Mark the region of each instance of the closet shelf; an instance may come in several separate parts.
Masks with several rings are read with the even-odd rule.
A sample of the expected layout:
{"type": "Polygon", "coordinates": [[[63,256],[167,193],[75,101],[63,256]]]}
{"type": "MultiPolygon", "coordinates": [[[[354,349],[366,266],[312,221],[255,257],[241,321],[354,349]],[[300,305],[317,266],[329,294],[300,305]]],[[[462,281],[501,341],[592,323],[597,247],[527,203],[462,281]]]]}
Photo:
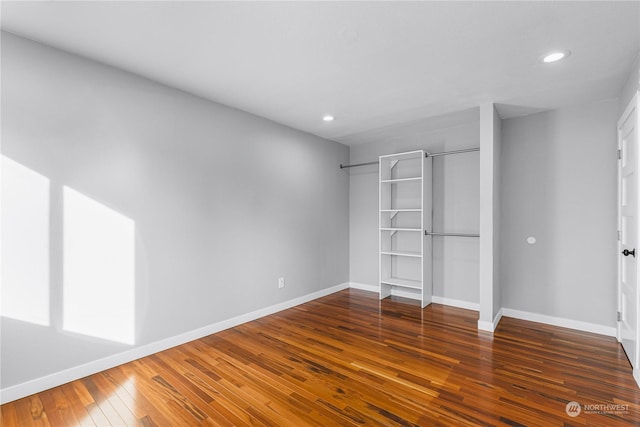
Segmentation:
{"type": "Polygon", "coordinates": [[[380,212],[420,212],[423,210],[419,208],[410,208],[408,209],[381,209],[380,212]]]}
{"type": "Polygon", "coordinates": [[[395,161],[415,159],[419,159],[424,158],[425,154],[424,150],[417,150],[409,152],[392,154],[379,156],[379,159],[382,160],[387,159],[395,161]]]}
{"type": "Polygon", "coordinates": [[[422,282],[418,280],[413,280],[391,277],[381,279],[381,283],[391,285],[403,287],[407,288],[416,289],[422,290],[422,282]]]}
{"type": "Polygon", "coordinates": [[[391,183],[412,182],[418,182],[422,180],[422,177],[412,177],[408,178],[402,178],[392,179],[380,180],[381,183],[391,183]]]}
{"type": "Polygon", "coordinates": [[[396,251],[393,250],[389,251],[381,251],[380,253],[383,255],[399,256],[421,258],[422,255],[421,252],[415,251],[396,251]]]}
{"type": "Polygon", "coordinates": [[[380,231],[417,231],[422,232],[422,229],[420,228],[380,228],[380,231]]]}

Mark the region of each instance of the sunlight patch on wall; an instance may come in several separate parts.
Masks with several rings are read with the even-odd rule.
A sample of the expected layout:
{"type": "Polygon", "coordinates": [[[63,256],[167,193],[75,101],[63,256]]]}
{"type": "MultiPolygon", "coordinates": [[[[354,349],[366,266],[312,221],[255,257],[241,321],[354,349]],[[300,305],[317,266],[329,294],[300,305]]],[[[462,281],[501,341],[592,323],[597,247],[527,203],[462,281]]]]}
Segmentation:
{"type": "Polygon", "coordinates": [[[135,224],[133,220],[70,188],[64,187],[63,191],[64,203],[64,233],[63,244],[64,248],[63,283],[63,330],[132,345],[135,341],[135,224]]]}
{"type": "Polygon", "coordinates": [[[49,210],[50,186],[49,179],[41,175],[3,155],[1,159],[1,239],[0,315],[6,317],[44,326],[48,326],[50,322],[49,307],[50,278],[49,263],[49,210]]]}

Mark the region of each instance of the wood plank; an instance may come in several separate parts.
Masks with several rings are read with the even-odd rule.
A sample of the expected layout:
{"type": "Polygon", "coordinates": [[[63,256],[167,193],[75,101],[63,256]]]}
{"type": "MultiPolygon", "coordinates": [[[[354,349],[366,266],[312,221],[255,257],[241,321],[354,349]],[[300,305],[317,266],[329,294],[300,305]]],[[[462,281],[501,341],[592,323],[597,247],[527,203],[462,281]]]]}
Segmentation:
{"type": "Polygon", "coordinates": [[[16,402],[11,402],[0,407],[0,419],[2,419],[2,427],[19,427],[20,424],[18,415],[16,411],[16,402]]]}
{"type": "Polygon", "coordinates": [[[176,371],[177,360],[173,358],[168,359],[172,364],[170,365],[164,361],[161,355],[153,355],[148,358],[148,362],[163,372],[163,377],[154,377],[160,384],[167,388],[168,393],[198,421],[202,422],[209,418],[214,421],[220,420],[219,424],[228,425],[232,424],[224,421],[223,416],[214,408],[208,405],[214,400],[211,396],[201,389],[196,386],[176,371]]]}
{"type": "MultiPolygon", "coordinates": [[[[52,426],[65,426],[66,424],[64,419],[60,413],[56,405],[53,389],[49,389],[47,392],[38,394],[42,403],[43,407],[43,411],[46,415],[49,422],[52,426]]],[[[25,418],[27,417],[22,417],[20,420],[21,425],[26,421],[25,418]]],[[[32,419],[27,425],[33,425],[32,419]]]]}
{"type": "Polygon", "coordinates": [[[96,384],[93,376],[90,377],[87,377],[80,380],[84,385],[93,398],[97,406],[107,419],[111,425],[127,426],[126,422],[120,416],[108,400],[106,395],[102,391],[96,384]]]}
{"type": "Polygon", "coordinates": [[[30,405],[31,406],[30,410],[35,427],[46,427],[50,426],[47,415],[44,411],[44,408],[39,396],[34,394],[33,396],[29,397],[30,405]]]}
{"type": "Polygon", "coordinates": [[[61,417],[64,421],[64,425],[71,425],[75,426],[80,425],[80,422],[75,415],[61,387],[57,387],[51,390],[51,394],[54,400],[57,409],[61,417]]]}
{"type": "Polygon", "coordinates": [[[136,427],[141,426],[134,414],[120,398],[117,392],[117,387],[111,382],[105,378],[104,373],[100,373],[91,376],[91,378],[100,390],[102,394],[111,405],[111,406],[124,422],[124,426],[136,427]]]}
{"type": "Polygon", "coordinates": [[[166,390],[153,380],[157,373],[151,371],[139,360],[138,360],[122,366],[127,368],[124,372],[129,377],[135,379],[134,385],[138,393],[147,398],[154,408],[170,421],[170,425],[197,425],[196,420],[180,406],[176,404],[172,397],[167,395],[166,390]]]}
{"type": "Polygon", "coordinates": [[[103,374],[107,380],[113,383],[116,388],[115,392],[129,409],[134,414],[141,424],[146,426],[161,425],[171,425],[170,421],[159,411],[155,407],[144,394],[139,392],[135,385],[135,378],[129,377],[123,373],[123,365],[103,372],[103,374]]]}
{"type": "Polygon", "coordinates": [[[76,418],[79,422],[78,426],[85,427],[96,427],[95,423],[87,411],[80,398],[71,384],[64,384],[61,388],[69,404],[70,409],[72,410],[76,418]]]}

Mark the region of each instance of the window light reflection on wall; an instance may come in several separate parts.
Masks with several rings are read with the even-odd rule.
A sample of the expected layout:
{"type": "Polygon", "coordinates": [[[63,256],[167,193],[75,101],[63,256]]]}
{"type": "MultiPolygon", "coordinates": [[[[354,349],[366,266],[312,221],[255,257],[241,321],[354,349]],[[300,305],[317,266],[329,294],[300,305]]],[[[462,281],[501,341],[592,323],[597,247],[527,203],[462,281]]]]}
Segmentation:
{"type": "Polygon", "coordinates": [[[50,285],[49,256],[49,201],[50,184],[49,179],[3,155],[0,163],[1,173],[1,239],[0,316],[48,327],[50,323],[49,302],[50,285]]]}
{"type": "Polygon", "coordinates": [[[133,220],[68,187],[64,187],[63,192],[64,203],[63,272],[63,330],[127,344],[134,344],[135,340],[135,225],[133,220]]]}

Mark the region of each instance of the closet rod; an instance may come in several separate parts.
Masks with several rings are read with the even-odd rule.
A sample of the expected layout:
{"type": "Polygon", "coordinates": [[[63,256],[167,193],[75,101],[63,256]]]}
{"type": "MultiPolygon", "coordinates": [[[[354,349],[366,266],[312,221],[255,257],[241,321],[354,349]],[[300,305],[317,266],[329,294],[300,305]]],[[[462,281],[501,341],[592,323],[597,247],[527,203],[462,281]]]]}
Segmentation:
{"type": "Polygon", "coordinates": [[[425,230],[425,235],[440,236],[445,236],[466,237],[479,237],[479,234],[458,233],[447,233],[429,232],[425,230]]]}
{"type": "MultiPolygon", "coordinates": [[[[435,157],[447,155],[458,154],[479,151],[481,148],[470,148],[466,149],[456,150],[443,152],[433,153],[425,152],[425,157],[435,157]]],[[[360,163],[357,164],[347,165],[340,164],[340,169],[355,167],[370,165],[376,164],[380,163],[377,160],[372,162],[360,163]]]]}
{"type": "Polygon", "coordinates": [[[372,162],[361,163],[357,164],[347,165],[340,164],[340,167],[341,169],[346,168],[356,167],[368,165],[378,164],[380,162],[378,161],[374,161],[372,162]]]}
{"type": "Polygon", "coordinates": [[[458,154],[478,151],[481,149],[477,147],[476,148],[472,148],[457,150],[444,152],[434,153],[425,152],[425,157],[435,157],[447,155],[458,154]]]}

